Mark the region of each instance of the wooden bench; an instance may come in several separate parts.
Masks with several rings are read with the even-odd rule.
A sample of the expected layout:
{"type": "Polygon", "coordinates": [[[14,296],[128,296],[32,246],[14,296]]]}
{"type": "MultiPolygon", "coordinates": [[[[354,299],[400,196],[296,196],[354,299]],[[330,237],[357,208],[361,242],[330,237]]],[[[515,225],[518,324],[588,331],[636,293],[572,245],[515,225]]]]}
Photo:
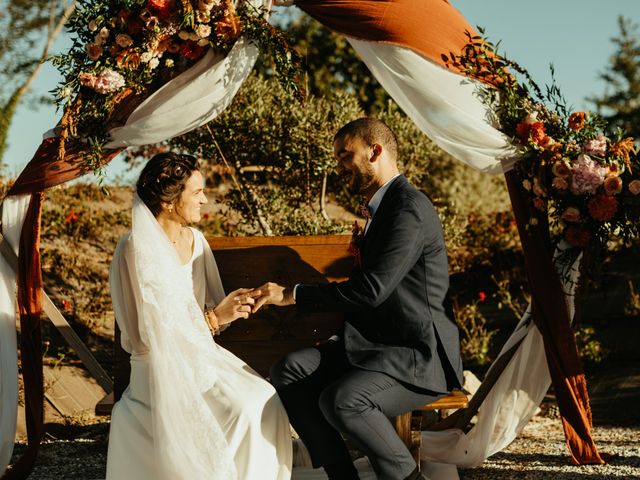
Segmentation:
{"type": "MultiPolygon", "coordinates": [[[[270,280],[287,285],[345,280],[353,266],[353,258],[346,252],[351,237],[347,235],[326,236],[274,237],[210,237],[209,242],[215,256],[225,290],[230,291],[242,287],[256,287],[270,280]]],[[[306,314],[297,312],[295,306],[281,308],[266,307],[248,319],[235,322],[216,339],[218,343],[244,360],[261,375],[268,376],[270,366],[288,352],[308,347],[328,338],[338,330],[343,322],[341,313],[306,314]]],[[[120,348],[119,332],[116,326],[114,377],[114,394],[111,399],[105,398],[95,409],[108,415],[114,399],[119,399],[129,382],[129,355],[120,348]]],[[[419,456],[422,411],[416,411],[394,418],[393,422],[400,436],[415,456],[419,456]]],[[[445,397],[422,407],[423,411],[466,407],[467,397],[460,392],[453,392],[445,397]]]]}

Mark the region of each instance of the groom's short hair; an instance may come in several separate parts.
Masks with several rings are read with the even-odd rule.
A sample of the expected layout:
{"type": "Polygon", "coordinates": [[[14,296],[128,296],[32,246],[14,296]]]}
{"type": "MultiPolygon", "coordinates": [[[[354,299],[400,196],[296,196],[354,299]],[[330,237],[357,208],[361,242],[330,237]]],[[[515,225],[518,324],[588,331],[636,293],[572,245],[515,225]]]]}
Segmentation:
{"type": "Polygon", "coordinates": [[[364,117],[350,122],[342,127],[334,136],[334,142],[339,139],[348,136],[352,136],[360,138],[369,146],[373,145],[377,143],[382,145],[390,155],[393,160],[396,160],[398,156],[398,144],[396,136],[392,130],[382,121],[378,119],[369,117],[364,117]]]}

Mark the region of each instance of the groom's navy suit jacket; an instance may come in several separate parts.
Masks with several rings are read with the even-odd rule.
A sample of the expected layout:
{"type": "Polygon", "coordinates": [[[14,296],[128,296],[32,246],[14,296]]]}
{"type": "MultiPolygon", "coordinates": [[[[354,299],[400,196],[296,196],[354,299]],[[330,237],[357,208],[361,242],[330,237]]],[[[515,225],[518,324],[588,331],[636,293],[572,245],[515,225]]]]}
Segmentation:
{"type": "Polygon", "coordinates": [[[296,290],[296,305],[303,311],[345,311],[344,343],[348,360],[353,365],[362,369],[386,373],[404,383],[437,392],[445,392],[462,385],[462,371],[458,330],[455,324],[448,299],[449,280],[447,254],[440,220],[430,200],[413,186],[401,175],[392,181],[372,219],[361,246],[361,265],[355,268],[347,281],[327,284],[299,284],[296,290]]]}

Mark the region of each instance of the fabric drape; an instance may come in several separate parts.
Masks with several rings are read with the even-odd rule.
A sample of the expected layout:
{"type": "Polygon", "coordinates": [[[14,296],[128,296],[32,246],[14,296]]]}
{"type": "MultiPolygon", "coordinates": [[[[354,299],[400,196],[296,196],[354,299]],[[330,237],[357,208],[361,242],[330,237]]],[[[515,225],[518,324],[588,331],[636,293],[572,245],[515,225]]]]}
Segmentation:
{"type": "Polygon", "coordinates": [[[600,464],[605,463],[599,454],[591,435],[592,419],[585,376],[582,367],[565,302],[565,298],[559,275],[553,267],[550,249],[549,227],[546,213],[535,212],[532,206],[526,201],[524,191],[516,172],[509,172],[506,176],[507,184],[523,248],[532,296],[532,308],[533,318],[543,337],[546,356],[557,402],[560,410],[567,443],[574,463],[579,464],[600,464]],[[528,220],[535,216],[538,220],[538,226],[532,228],[528,220]]]}
{"type": "MultiPolygon", "coordinates": [[[[16,323],[15,313],[17,306],[16,291],[17,273],[4,256],[0,255],[0,277],[9,281],[0,283],[0,426],[0,472],[5,469],[11,458],[16,427],[18,396],[18,375],[16,323]]],[[[23,220],[29,204],[30,195],[19,195],[6,200],[2,205],[2,221],[3,239],[17,255],[19,250],[20,235],[22,230],[23,220]]]]}

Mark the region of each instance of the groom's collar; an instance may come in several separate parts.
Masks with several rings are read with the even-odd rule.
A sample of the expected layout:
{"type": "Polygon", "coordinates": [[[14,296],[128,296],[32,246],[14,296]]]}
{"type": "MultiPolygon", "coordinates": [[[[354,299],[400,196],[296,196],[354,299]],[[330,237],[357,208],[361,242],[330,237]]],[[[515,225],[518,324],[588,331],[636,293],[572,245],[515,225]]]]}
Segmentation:
{"type": "Polygon", "coordinates": [[[375,214],[385,194],[395,179],[397,179],[401,174],[399,173],[393,177],[383,184],[376,192],[368,203],[368,208],[372,218],[375,214]]]}

